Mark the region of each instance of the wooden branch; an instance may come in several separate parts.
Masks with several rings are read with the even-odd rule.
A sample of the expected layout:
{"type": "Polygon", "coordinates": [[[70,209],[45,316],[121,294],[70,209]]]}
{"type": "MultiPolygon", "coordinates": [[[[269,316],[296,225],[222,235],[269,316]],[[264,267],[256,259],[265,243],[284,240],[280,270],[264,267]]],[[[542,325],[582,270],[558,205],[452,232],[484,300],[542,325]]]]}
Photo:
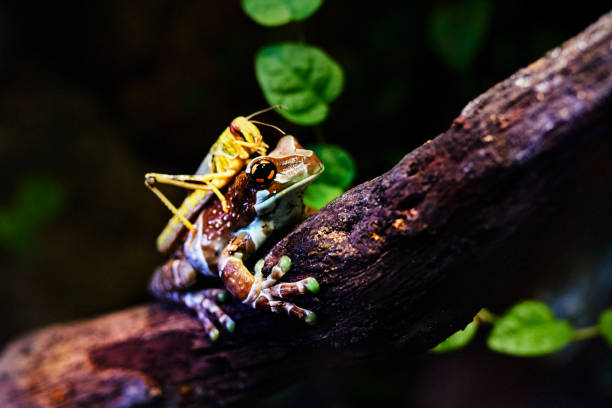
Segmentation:
{"type": "Polygon", "coordinates": [[[129,407],[139,404],[162,406],[226,405],[269,393],[314,370],[397,351],[422,352],[466,324],[481,306],[493,300],[501,286],[518,284],[525,278],[511,268],[509,249],[529,248],[529,237],[547,218],[552,203],[567,194],[576,178],[577,163],[588,162],[593,151],[611,148],[605,137],[612,128],[612,13],[608,13],[585,31],[480,96],[466,106],[449,130],[412,152],[386,174],[354,188],[302,223],[298,228],[274,246],[265,261],[268,269],[281,254],[290,254],[294,262],[287,279],[315,276],[322,286],[317,298],[298,299],[299,304],[316,310],[320,322],[312,327],[229,303],[225,309],[236,318],[238,329],[234,335],[225,334],[217,344],[210,344],[196,319],[186,312],[155,304],[137,307],[87,321],[47,327],[20,338],[7,347],[0,358],[0,407],[100,406],[129,407]]]}

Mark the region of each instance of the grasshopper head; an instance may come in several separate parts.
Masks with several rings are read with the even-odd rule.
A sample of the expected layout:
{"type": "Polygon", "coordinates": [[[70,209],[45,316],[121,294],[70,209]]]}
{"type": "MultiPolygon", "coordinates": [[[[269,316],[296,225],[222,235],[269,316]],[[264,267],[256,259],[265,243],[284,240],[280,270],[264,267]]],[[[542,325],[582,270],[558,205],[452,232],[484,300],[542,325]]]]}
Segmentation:
{"type": "Polygon", "coordinates": [[[256,151],[265,146],[263,142],[263,138],[257,126],[243,116],[239,116],[232,120],[229,127],[231,135],[251,153],[256,151]]]}

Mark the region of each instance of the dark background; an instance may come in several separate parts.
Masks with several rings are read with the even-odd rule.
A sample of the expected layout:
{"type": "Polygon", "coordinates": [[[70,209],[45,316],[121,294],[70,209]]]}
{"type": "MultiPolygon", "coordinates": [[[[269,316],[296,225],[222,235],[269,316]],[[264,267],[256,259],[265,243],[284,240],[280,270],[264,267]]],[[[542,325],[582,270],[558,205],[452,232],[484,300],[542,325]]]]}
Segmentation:
{"type": "MultiPolygon", "coordinates": [[[[149,274],[164,258],[155,252],[155,239],[170,215],[163,206],[142,184],[145,171],[187,173],[194,170],[219,134],[235,116],[247,114],[267,106],[254,76],[253,59],[258,48],[273,41],[302,40],[322,48],[343,66],[346,80],[344,92],[333,105],[328,119],[317,127],[296,127],[273,113],[261,118],[280,126],[307,144],[323,141],[341,145],[351,153],[358,164],[357,182],[365,181],[389,169],[406,153],[445,130],[469,100],[582,30],[609,9],[609,3],[585,1],[566,6],[559,2],[469,0],[457,2],[327,2],[306,22],[275,28],[260,27],[243,13],[237,1],[114,1],[96,2],[5,1],[0,4],[0,157],[2,181],[0,200],[0,345],[24,331],[50,323],[85,318],[149,300],[145,288],[149,274]]],[[[483,333],[467,350],[444,356],[398,356],[394,359],[323,372],[261,403],[265,406],[312,405],[336,407],[397,404],[420,406],[609,406],[612,402],[612,353],[601,339],[582,342],[549,358],[521,359],[497,355],[485,349],[483,333]]],[[[526,295],[547,301],[559,315],[570,318],[577,326],[593,324],[599,311],[612,303],[612,242],[606,234],[567,260],[565,278],[526,286],[525,293],[509,293],[500,303],[508,305],[526,295]]],[[[167,191],[176,203],[182,198],[182,191],[167,191]]],[[[274,131],[264,133],[270,145],[278,138],[274,131]]]]}

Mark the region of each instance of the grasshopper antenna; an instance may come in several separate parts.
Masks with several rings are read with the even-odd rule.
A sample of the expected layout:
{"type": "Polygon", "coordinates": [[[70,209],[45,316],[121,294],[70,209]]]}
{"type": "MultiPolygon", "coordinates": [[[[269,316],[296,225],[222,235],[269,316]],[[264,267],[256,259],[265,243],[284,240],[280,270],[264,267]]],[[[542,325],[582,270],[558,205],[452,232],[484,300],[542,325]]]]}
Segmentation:
{"type": "Polygon", "coordinates": [[[274,105],[251,114],[246,117],[247,120],[251,119],[251,118],[263,113],[267,112],[274,109],[288,109],[288,107],[281,105],[274,105]]]}
{"type": "Polygon", "coordinates": [[[270,127],[275,129],[281,133],[281,134],[286,135],[286,134],[283,130],[278,127],[274,125],[263,122],[252,120],[249,122],[253,123],[270,127]]]}

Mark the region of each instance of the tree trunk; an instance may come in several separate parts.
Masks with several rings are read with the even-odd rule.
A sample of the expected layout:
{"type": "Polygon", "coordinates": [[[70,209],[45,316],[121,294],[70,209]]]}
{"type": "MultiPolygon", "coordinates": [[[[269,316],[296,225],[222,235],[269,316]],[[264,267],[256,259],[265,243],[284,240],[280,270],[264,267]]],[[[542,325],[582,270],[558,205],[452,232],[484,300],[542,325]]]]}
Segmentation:
{"type": "MultiPolygon", "coordinates": [[[[210,343],[197,320],[185,311],[157,304],[136,307],[91,320],[51,326],[17,339],[5,349],[0,359],[0,407],[100,406],[129,407],[141,404],[156,406],[227,405],[270,393],[313,371],[359,359],[388,355],[398,351],[416,353],[425,351],[468,322],[480,307],[494,301],[502,288],[522,286],[533,270],[517,271],[517,256],[532,251],[541,228],[560,222],[555,205],[575,196],[575,183],[598,174],[595,164],[609,159],[612,116],[612,13],[607,14],[579,35],[481,95],[467,105],[447,131],[412,152],[384,175],[352,189],[312,216],[274,246],[266,258],[267,269],[283,254],[291,255],[293,266],[285,281],[311,276],[319,280],[322,291],[315,297],[298,298],[297,304],[315,310],[320,320],[312,327],[289,319],[248,309],[238,304],[227,304],[225,310],[236,319],[237,329],[233,336],[225,332],[217,343],[210,343]]],[[[597,180],[595,190],[609,188],[609,180],[597,180]]],[[[591,221],[589,214],[575,214],[591,221]]]]}

